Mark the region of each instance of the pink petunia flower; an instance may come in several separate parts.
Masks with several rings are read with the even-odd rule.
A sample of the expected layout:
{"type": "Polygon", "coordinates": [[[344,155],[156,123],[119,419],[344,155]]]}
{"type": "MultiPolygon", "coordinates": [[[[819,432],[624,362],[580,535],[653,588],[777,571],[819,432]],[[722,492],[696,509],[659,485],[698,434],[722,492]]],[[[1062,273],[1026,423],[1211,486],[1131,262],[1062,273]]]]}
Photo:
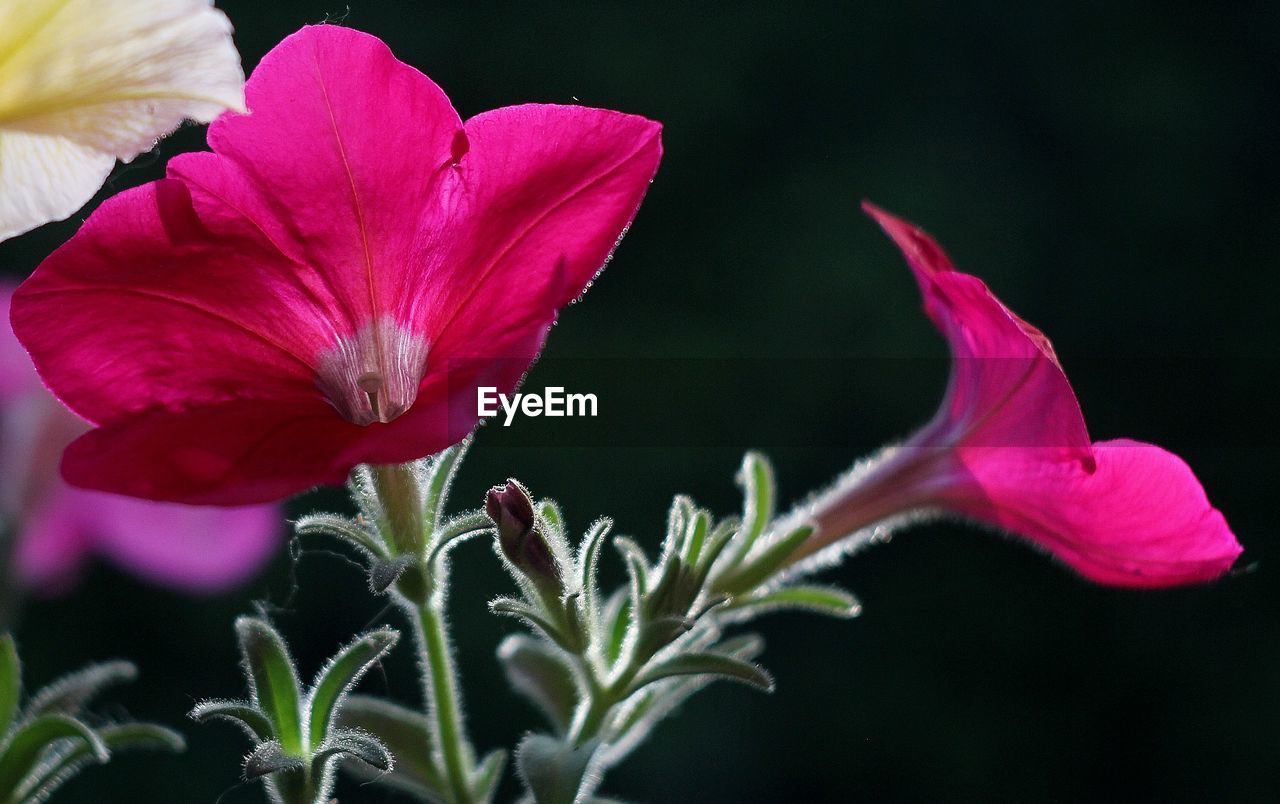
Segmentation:
{"type": "MultiPolygon", "coordinates": [[[[73,488],[58,478],[58,459],[64,447],[89,427],[59,404],[41,384],[29,359],[7,325],[0,326],[0,517],[1,539],[14,538],[13,545],[0,544],[0,549],[13,549],[14,580],[21,586],[47,592],[61,591],[72,583],[88,556],[97,554],[151,582],[193,592],[216,592],[241,582],[262,567],[281,542],[282,520],[280,509],[271,505],[230,508],[197,507],[148,501],[73,488]]],[[[7,317],[13,287],[0,283],[0,307],[7,317]]]]}
{"type": "Polygon", "coordinates": [[[588,287],[633,218],[661,157],[660,125],[640,117],[574,106],[529,105],[500,108],[462,122],[441,90],[372,36],[336,26],[315,26],[292,35],[264,57],[245,87],[249,115],[227,113],[209,127],[211,152],[178,156],[169,163],[168,178],[120,194],[103,204],[68,243],[48,258],[14,296],[13,325],[47,383],[70,408],[98,426],[67,449],[62,473],[74,485],[160,500],[228,505],[273,500],[321,483],[341,483],[356,463],[398,463],[426,456],[460,440],[476,423],[476,387],[512,390],[535,357],[558,311],[588,287]]]}
{"type": "Polygon", "coordinates": [[[1046,336],[1005,307],[977,277],[958,272],[935,241],[916,227],[867,203],[864,207],[901,249],[922,291],[926,313],[947,339],[952,355],[952,373],[945,400],[934,419],[906,443],[856,471],[801,512],[817,521],[820,533],[801,552],[849,548],[839,541],[916,510],[944,510],[1021,535],[1096,582],[1124,586],[1153,587],[1212,580],[1229,570],[1242,550],[1221,513],[1211,506],[1197,478],[1180,458],[1156,446],[1124,439],[1091,443],[1075,396],[1046,336]]]}

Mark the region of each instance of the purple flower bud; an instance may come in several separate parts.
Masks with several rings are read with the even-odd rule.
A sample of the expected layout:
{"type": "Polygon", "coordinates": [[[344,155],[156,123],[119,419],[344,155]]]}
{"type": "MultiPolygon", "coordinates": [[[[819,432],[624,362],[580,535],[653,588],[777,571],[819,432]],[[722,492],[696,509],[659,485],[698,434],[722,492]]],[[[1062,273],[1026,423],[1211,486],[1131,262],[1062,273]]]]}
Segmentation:
{"type": "Polygon", "coordinates": [[[558,595],[562,586],[558,566],[550,547],[539,528],[532,500],[522,485],[513,479],[503,485],[491,488],[486,495],[486,512],[497,528],[499,547],[512,565],[541,589],[558,595]]]}

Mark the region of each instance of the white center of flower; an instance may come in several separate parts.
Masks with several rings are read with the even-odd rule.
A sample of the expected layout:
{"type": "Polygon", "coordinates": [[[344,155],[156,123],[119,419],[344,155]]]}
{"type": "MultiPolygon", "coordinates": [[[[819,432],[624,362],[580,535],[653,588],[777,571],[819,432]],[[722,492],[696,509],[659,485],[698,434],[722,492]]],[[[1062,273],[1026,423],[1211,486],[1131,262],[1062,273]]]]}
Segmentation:
{"type": "Polygon", "coordinates": [[[362,426],[377,422],[389,423],[404,413],[414,403],[426,365],[428,346],[424,339],[401,325],[387,314],[352,335],[340,337],[335,345],[320,355],[317,364],[318,386],[338,412],[349,421],[362,426]]]}

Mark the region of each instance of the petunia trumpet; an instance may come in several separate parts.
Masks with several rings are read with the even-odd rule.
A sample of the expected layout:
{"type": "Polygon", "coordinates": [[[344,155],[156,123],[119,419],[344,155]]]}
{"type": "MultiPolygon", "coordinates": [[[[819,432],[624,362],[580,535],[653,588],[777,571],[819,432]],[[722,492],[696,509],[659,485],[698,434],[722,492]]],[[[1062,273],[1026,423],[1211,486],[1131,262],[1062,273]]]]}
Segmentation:
{"type": "MultiPolygon", "coordinates": [[[[191,592],[215,592],[247,579],[266,562],[282,542],[282,511],[271,505],[230,508],[198,507],[154,502],[69,487],[58,476],[58,458],[65,445],[89,427],[62,407],[42,386],[29,359],[6,325],[0,325],[0,531],[0,549],[12,550],[11,578],[0,578],[0,587],[10,583],[43,592],[57,592],[72,584],[87,558],[98,555],[148,581],[191,592]]],[[[8,313],[12,287],[0,284],[0,312],[8,313]]]]}
{"type": "Polygon", "coordinates": [[[908,441],[851,473],[797,514],[813,519],[820,530],[795,558],[825,549],[911,512],[939,509],[1020,535],[1094,581],[1119,586],[1150,587],[1209,581],[1228,571],[1242,550],[1221,513],[1211,505],[1194,473],[1180,458],[1156,446],[1127,439],[1091,442],[1076,397],[1046,336],[1005,307],[978,278],[958,271],[934,240],[911,224],[869,204],[863,205],[905,255],[923,296],[925,312],[947,339],[952,357],[952,373],[943,404],[933,420],[908,441]]]}
{"type": "Polygon", "coordinates": [[[45,381],[68,406],[98,427],[67,448],[62,473],[74,485],[159,500],[238,505],[277,499],[317,484],[341,482],[356,463],[397,464],[429,455],[463,438],[476,423],[476,387],[514,388],[538,352],[560,308],[578,297],[604,265],[635,214],[660,160],[660,125],[641,117],[575,106],[529,105],[500,108],[462,122],[439,87],[371,36],[334,25],[301,29],[266,55],[245,86],[250,115],[226,113],[208,129],[212,152],[181,155],[170,162],[166,179],[124,192],[104,203],[69,242],[48,258],[14,296],[13,325],[45,381]]]}
{"type": "Polygon", "coordinates": [[[244,77],[227,18],[207,0],[0,0],[0,240],[74,213],[101,187],[118,158],[126,161],[147,150],[186,119],[208,122],[226,109],[243,109],[244,77]]]}

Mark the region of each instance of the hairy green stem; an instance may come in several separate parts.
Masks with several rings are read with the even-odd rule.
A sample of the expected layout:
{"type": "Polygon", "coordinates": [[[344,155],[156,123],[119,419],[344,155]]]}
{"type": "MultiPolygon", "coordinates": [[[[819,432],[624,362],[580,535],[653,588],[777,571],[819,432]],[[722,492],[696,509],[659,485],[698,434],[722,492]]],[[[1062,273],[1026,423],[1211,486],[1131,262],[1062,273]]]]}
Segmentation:
{"type": "MultiPolygon", "coordinates": [[[[632,660],[611,683],[603,684],[590,676],[590,699],[586,713],[574,725],[570,738],[574,745],[582,745],[597,736],[605,724],[613,708],[621,702],[621,698],[644,664],[632,660]]],[[[590,673],[590,669],[585,670],[590,673]]]]}
{"type": "Polygon", "coordinates": [[[473,751],[466,736],[462,717],[459,688],[455,667],[449,651],[447,628],[440,603],[441,596],[433,595],[417,609],[415,632],[423,659],[424,683],[436,737],[444,764],[444,774],[448,781],[455,804],[468,804],[474,800],[470,779],[473,751]]]}

